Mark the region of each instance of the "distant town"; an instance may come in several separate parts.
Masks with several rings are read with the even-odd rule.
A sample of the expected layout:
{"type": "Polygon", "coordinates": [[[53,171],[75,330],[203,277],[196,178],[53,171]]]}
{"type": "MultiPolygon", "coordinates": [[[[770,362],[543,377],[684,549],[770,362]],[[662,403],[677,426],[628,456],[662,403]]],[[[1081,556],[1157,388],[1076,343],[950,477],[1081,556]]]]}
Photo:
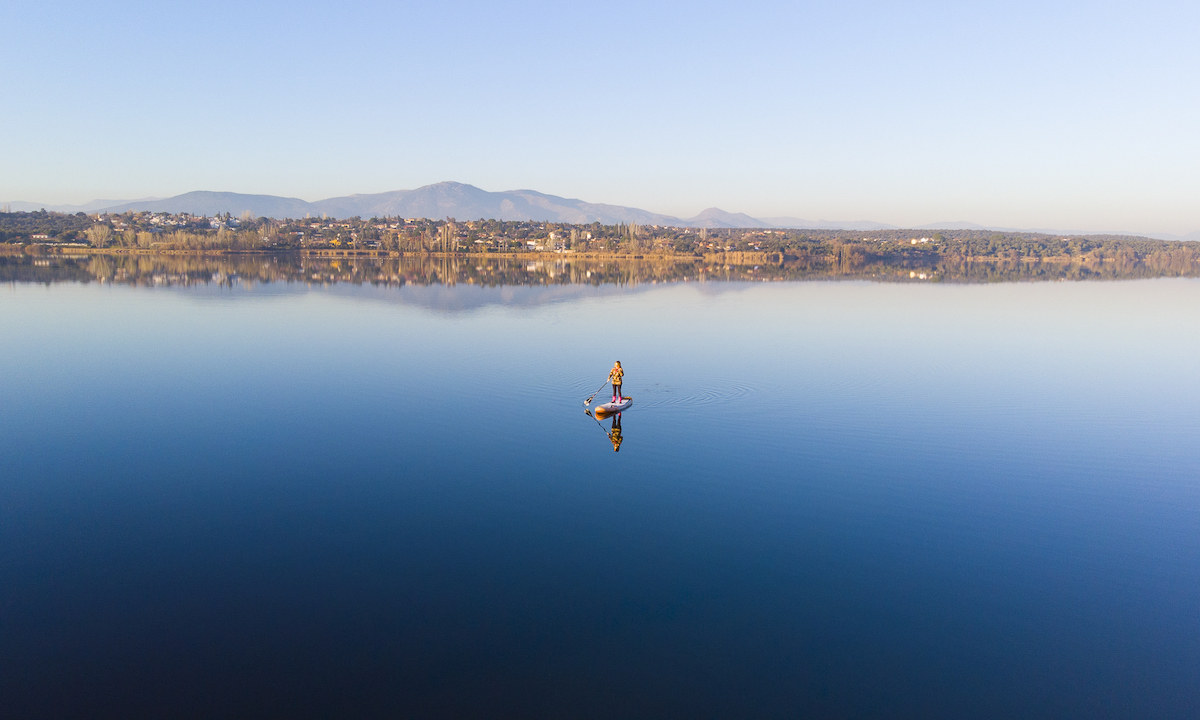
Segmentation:
{"type": "Polygon", "coordinates": [[[289,250],[316,249],[397,252],[503,252],[693,252],[699,249],[762,250],[765,245],[780,246],[788,231],[772,230],[722,235],[697,228],[643,227],[636,224],[603,225],[599,223],[576,225],[549,222],[480,220],[466,221],[387,217],[336,219],[325,217],[279,220],[226,214],[213,217],[149,212],[90,215],[80,213],[71,215],[42,211],[0,214],[0,241],[11,243],[37,243],[45,245],[81,245],[97,249],[222,250],[289,250]]]}
{"type": "Polygon", "coordinates": [[[761,228],[738,229],[626,224],[577,224],[531,221],[469,220],[384,217],[338,219],[315,217],[279,220],[265,217],[152,212],[90,213],[28,212],[0,212],[0,253],[29,255],[83,253],[124,254],[256,254],[287,253],[325,257],[373,257],[490,255],[494,257],[559,256],[586,258],[696,258],[733,265],[788,265],[805,269],[845,273],[877,267],[889,272],[908,269],[945,276],[964,263],[1117,265],[1129,271],[1139,268],[1151,275],[1197,275],[1200,244],[1115,235],[1070,236],[978,230],[919,231],[890,229],[868,231],[761,228]]]}

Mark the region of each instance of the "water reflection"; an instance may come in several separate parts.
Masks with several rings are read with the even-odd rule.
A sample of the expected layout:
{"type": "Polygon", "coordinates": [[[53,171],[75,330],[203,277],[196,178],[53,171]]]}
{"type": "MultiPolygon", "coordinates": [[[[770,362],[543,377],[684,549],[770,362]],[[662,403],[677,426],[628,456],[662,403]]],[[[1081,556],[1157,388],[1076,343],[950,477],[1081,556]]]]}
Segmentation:
{"type": "Polygon", "coordinates": [[[12,283],[100,282],[143,286],[250,286],[268,283],[300,283],[316,287],[341,283],[398,286],[413,285],[538,286],[580,284],[598,286],[717,280],[754,282],[823,279],[856,279],[903,283],[1113,279],[1200,275],[1200,267],[1190,261],[1165,264],[1118,258],[1097,261],[1059,262],[998,258],[982,261],[947,259],[924,265],[862,264],[848,266],[814,256],[767,255],[769,261],[739,264],[733,256],[648,256],[638,259],[596,259],[569,256],[492,258],[485,256],[321,257],[298,254],[249,255],[81,254],[20,254],[0,256],[0,281],[12,283]]]}
{"type": "Polygon", "coordinates": [[[1200,414],[1200,281],[919,286],[870,283],[692,283],[704,262],[397,260],[102,255],[9,258],[5,277],[91,285],[8,285],[0,314],[0,585],[0,695],[5,717],[60,717],[235,714],[431,717],[742,717],[1195,717],[1200,628],[1200,414]],[[624,448],[623,415],[577,417],[618,347],[628,370],[636,442],[624,448]],[[511,423],[479,409],[520,378],[521,416],[511,423]],[[452,316],[384,302],[450,307],[509,306],[452,316]],[[620,319],[619,342],[592,342],[620,319]],[[574,278],[626,286],[556,285],[574,278]],[[133,285],[179,285],[175,291],[142,291],[133,285]],[[675,272],[689,284],[651,285],[675,272]]]}
{"type": "Polygon", "coordinates": [[[621,413],[616,413],[612,418],[610,429],[608,436],[610,441],[613,445],[614,452],[619,452],[620,447],[622,440],[621,413]]]}
{"type": "Polygon", "coordinates": [[[586,415],[594,420],[606,435],[612,444],[614,452],[619,452],[623,440],[622,417],[622,413],[607,413],[599,409],[595,410],[585,409],[584,411],[586,415]],[[603,423],[606,419],[610,421],[608,428],[606,429],[603,423]]]}

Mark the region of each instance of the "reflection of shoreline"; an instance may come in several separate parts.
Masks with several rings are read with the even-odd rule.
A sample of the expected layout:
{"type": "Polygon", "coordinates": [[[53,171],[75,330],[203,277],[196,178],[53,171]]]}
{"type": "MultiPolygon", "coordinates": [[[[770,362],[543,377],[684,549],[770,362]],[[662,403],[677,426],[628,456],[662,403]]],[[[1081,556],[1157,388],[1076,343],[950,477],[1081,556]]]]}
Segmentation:
{"type": "Polygon", "coordinates": [[[212,254],[124,252],[84,252],[0,255],[0,281],[37,283],[96,282],[144,286],[245,285],[279,282],[324,286],[343,283],[388,286],[476,286],[481,287],[582,285],[601,286],[713,281],[750,282],[823,280],[856,280],[909,283],[1143,279],[1162,277],[1190,277],[1200,275],[1200,263],[1157,264],[1119,258],[1085,259],[1052,257],[1043,259],[948,258],[926,265],[867,264],[839,270],[820,258],[793,258],[774,255],[774,262],[740,263],[732,256],[647,256],[631,259],[550,254],[513,256],[426,254],[397,257],[327,257],[297,253],[212,254]]]}

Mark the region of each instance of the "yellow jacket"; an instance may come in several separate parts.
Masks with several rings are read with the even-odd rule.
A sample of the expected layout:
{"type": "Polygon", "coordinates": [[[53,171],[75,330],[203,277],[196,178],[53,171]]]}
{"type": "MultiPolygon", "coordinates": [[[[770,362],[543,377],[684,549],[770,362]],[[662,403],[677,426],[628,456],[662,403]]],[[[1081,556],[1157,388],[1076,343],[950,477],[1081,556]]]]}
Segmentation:
{"type": "Polygon", "coordinates": [[[622,384],[623,376],[623,369],[619,367],[614,367],[610,372],[608,378],[612,384],[617,385],[622,384]]]}

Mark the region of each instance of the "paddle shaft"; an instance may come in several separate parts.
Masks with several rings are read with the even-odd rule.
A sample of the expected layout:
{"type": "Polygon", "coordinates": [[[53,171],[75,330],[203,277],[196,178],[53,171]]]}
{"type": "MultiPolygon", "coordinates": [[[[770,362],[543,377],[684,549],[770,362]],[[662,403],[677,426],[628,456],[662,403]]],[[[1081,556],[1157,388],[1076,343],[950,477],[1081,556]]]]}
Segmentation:
{"type": "Polygon", "coordinates": [[[609,384],[608,378],[591,396],[590,396],[584,401],[583,405],[586,406],[590,404],[590,403],[599,392],[604,389],[605,386],[609,384]]]}

